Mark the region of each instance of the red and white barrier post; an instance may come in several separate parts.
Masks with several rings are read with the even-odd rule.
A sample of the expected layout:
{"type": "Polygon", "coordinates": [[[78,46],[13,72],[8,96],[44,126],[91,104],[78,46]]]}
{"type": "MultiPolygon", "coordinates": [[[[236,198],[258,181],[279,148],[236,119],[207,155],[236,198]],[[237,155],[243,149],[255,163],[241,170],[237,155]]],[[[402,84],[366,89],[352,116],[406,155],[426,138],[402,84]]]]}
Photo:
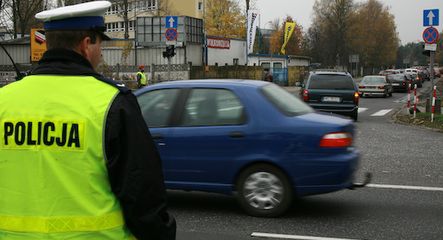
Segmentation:
{"type": "Polygon", "coordinates": [[[431,116],[431,122],[433,122],[434,118],[435,108],[435,104],[437,95],[436,90],[436,86],[434,86],[433,91],[432,103],[431,116]]]}
{"type": "Polygon", "coordinates": [[[407,97],[407,111],[408,115],[410,113],[411,101],[411,83],[408,84],[407,97]]]}
{"type": "Polygon", "coordinates": [[[416,118],[417,102],[418,102],[417,93],[417,86],[418,85],[414,84],[414,104],[413,113],[413,117],[416,118]]]}

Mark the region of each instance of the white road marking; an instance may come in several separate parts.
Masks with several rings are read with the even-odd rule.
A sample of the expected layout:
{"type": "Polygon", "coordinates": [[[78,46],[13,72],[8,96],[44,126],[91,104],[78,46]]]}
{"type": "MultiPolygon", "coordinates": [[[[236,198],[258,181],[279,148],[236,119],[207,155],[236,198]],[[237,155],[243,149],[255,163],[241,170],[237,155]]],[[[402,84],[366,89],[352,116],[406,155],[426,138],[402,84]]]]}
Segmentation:
{"type": "Polygon", "coordinates": [[[383,116],[390,112],[391,111],[393,110],[391,109],[384,109],[382,110],[381,110],[371,115],[372,116],[383,116]]]}
{"type": "Polygon", "coordinates": [[[377,184],[376,184],[367,184],[366,187],[377,188],[395,189],[410,190],[430,191],[432,191],[443,192],[443,188],[438,187],[434,187],[416,186],[398,185],[377,184]]]}
{"type": "Polygon", "coordinates": [[[288,239],[307,240],[356,240],[358,239],[339,238],[319,237],[311,236],[293,235],[279,234],[263,233],[257,232],[255,232],[251,234],[251,237],[269,238],[284,239],[288,239]]]}
{"type": "Polygon", "coordinates": [[[369,109],[367,108],[358,108],[358,113],[361,113],[369,109]]]}

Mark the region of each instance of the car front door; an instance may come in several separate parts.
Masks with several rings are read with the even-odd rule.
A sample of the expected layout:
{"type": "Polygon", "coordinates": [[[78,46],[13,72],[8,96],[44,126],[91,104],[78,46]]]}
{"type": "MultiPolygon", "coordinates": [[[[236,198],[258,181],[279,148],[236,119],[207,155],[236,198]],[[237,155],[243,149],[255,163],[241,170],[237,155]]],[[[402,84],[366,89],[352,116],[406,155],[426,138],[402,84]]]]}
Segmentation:
{"type": "Polygon", "coordinates": [[[172,130],[172,134],[167,140],[168,158],[163,159],[165,167],[167,184],[173,188],[186,189],[195,189],[217,191],[231,190],[231,186],[236,160],[243,159],[253,146],[251,142],[250,126],[245,106],[235,92],[227,89],[217,88],[194,88],[189,91],[188,98],[183,104],[182,118],[172,130]]]}

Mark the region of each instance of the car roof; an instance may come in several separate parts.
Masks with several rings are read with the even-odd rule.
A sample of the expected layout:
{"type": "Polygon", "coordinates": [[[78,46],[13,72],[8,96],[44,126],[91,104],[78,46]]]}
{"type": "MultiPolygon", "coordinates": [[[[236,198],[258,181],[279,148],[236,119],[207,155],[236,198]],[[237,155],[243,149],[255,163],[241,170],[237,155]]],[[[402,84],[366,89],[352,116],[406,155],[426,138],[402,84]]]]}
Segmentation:
{"type": "Polygon", "coordinates": [[[269,82],[256,80],[229,79],[197,79],[195,80],[181,80],[167,81],[148,86],[137,90],[134,93],[136,94],[145,92],[151,89],[155,89],[171,87],[191,87],[195,86],[204,87],[240,87],[259,88],[266,85],[270,84],[269,82]]]}
{"type": "Polygon", "coordinates": [[[236,86],[244,86],[246,85],[251,86],[255,86],[259,87],[267,84],[268,82],[256,80],[233,79],[196,79],[194,80],[184,80],[168,81],[159,83],[159,84],[166,85],[172,84],[175,85],[180,85],[201,84],[212,84],[216,85],[221,84],[225,86],[227,85],[236,86]]]}
{"type": "Polygon", "coordinates": [[[329,71],[313,71],[310,73],[320,75],[337,75],[350,76],[349,73],[345,72],[329,71]]]}

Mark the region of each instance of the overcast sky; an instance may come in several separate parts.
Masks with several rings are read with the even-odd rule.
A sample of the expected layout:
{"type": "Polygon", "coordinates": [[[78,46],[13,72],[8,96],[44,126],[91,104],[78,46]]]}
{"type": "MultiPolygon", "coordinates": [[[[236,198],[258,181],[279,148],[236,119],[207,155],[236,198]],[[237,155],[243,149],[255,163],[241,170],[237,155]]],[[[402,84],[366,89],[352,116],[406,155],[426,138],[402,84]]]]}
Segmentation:
{"type": "MultiPolygon", "coordinates": [[[[436,28],[441,32],[443,28],[443,0],[378,0],[385,5],[391,7],[391,13],[395,16],[395,20],[400,39],[403,44],[410,42],[415,42],[422,41],[422,33],[425,28],[423,25],[423,9],[440,9],[440,26],[436,28]]],[[[256,6],[259,10],[261,15],[260,22],[262,28],[268,28],[271,26],[266,23],[277,18],[283,19],[287,14],[293,17],[295,21],[302,25],[305,31],[308,29],[312,22],[311,17],[313,13],[313,6],[316,0],[256,0],[256,6]]],[[[364,2],[359,0],[356,2],[364,2]]]]}

